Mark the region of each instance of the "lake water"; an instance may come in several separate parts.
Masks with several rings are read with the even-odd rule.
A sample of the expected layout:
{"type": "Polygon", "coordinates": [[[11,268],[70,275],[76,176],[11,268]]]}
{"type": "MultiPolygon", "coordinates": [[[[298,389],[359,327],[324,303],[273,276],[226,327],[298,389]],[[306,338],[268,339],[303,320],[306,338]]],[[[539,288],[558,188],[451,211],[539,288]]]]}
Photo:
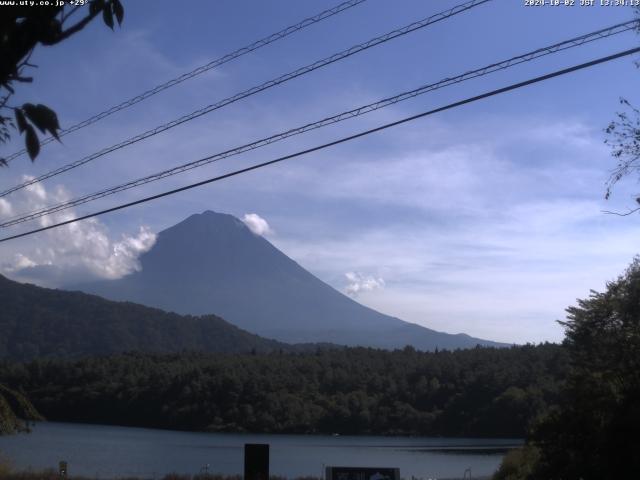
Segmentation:
{"type": "Polygon", "coordinates": [[[241,474],[243,470],[243,447],[245,443],[270,443],[270,474],[292,477],[308,475],[323,476],[323,466],[398,467],[402,478],[462,478],[466,469],[470,467],[473,478],[490,475],[496,470],[506,450],[522,443],[519,439],[467,439],[404,437],[286,435],[229,434],[197,433],[110,426],[46,422],[36,424],[31,433],[0,437],[0,453],[11,460],[18,470],[56,468],[60,459],[68,462],[69,474],[103,478],[138,476],[145,478],[156,478],[172,472],[189,474],[200,473],[207,464],[209,473],[241,474]]]}

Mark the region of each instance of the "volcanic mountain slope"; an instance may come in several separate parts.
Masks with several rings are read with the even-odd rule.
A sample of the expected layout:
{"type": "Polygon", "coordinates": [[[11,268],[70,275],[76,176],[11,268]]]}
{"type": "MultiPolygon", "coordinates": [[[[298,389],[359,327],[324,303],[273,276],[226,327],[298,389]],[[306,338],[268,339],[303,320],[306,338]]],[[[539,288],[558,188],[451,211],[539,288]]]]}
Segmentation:
{"type": "Polygon", "coordinates": [[[466,348],[477,345],[502,346],[496,343],[460,334],[455,335],[439,332],[379,313],[356,302],[318,279],[276,248],[264,238],[251,232],[243,222],[231,215],[207,211],[192,216],[160,233],[153,248],[141,256],[141,270],[117,280],[103,281],[74,287],[113,300],[127,300],[182,314],[216,314],[239,327],[266,337],[288,342],[328,342],[345,345],[356,345],[386,348],[401,348],[409,344],[422,350],[466,348]]]}

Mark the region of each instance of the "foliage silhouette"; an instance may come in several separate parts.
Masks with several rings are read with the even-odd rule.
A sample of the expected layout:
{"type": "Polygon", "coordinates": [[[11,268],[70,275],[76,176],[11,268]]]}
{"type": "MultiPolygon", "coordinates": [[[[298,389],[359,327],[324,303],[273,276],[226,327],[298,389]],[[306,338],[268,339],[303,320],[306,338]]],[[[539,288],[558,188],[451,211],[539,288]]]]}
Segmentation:
{"type": "MultiPolygon", "coordinates": [[[[71,5],[69,1],[60,6],[48,5],[27,6],[18,4],[2,6],[0,20],[0,143],[5,143],[11,139],[11,131],[17,127],[20,134],[24,134],[27,152],[33,162],[41,150],[36,128],[44,134],[48,132],[57,139],[60,127],[56,113],[45,105],[26,103],[21,106],[11,106],[8,101],[15,92],[15,83],[32,83],[33,78],[25,75],[25,69],[36,67],[28,62],[37,45],[49,46],[56,45],[82,30],[97,16],[101,14],[105,24],[110,28],[114,29],[114,16],[120,26],[124,17],[124,10],[120,0],[88,0],[85,5],[71,5]],[[70,25],[70,19],[79,9],[86,10],[84,17],[70,25]],[[13,112],[13,116],[3,113],[7,111],[13,112]],[[12,116],[16,119],[14,124],[12,116]]],[[[5,158],[0,158],[0,164],[7,165],[5,158]]]]}
{"type": "Polygon", "coordinates": [[[527,447],[506,457],[495,479],[526,480],[581,479],[586,480],[628,478],[635,478],[640,470],[640,356],[640,258],[636,258],[623,275],[608,284],[603,293],[592,291],[589,298],[578,300],[577,305],[567,308],[567,320],[561,323],[565,328],[566,337],[563,346],[568,356],[567,380],[559,393],[558,402],[541,415],[532,427],[527,447]]]}
{"type": "Polygon", "coordinates": [[[637,454],[640,450],[640,321],[640,258],[636,258],[623,275],[608,284],[605,292],[600,293],[593,291],[588,299],[579,300],[578,305],[568,308],[567,321],[561,322],[566,330],[565,346],[570,357],[570,370],[561,402],[534,431],[533,442],[540,448],[541,456],[534,478],[581,478],[585,479],[632,478],[640,469],[640,459],[637,454]]]}
{"type": "MultiPolygon", "coordinates": [[[[604,129],[607,136],[605,143],[611,147],[611,154],[617,163],[608,180],[605,196],[606,200],[610,198],[617,183],[626,177],[640,173],[640,111],[625,98],[621,98],[620,103],[626,109],[617,113],[616,118],[604,129]]],[[[636,207],[625,213],[607,212],[623,216],[629,215],[638,211],[640,207],[636,207]]],[[[640,7],[636,7],[635,10],[638,17],[640,17],[640,7]]],[[[636,199],[636,203],[640,204],[640,195],[636,199]]],[[[636,62],[636,66],[640,67],[640,62],[636,62]]]]}

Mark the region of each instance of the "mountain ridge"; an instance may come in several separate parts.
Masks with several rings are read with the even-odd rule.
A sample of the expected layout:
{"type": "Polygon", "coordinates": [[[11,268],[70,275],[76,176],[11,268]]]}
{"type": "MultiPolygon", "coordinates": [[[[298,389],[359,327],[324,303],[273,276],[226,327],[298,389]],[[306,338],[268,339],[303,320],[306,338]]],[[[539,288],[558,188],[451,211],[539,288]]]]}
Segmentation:
{"type": "Polygon", "coordinates": [[[506,346],[497,342],[474,338],[464,334],[450,334],[433,330],[386,315],[358,303],[317,278],[262,237],[251,232],[243,222],[234,216],[208,211],[193,215],[159,233],[155,245],[140,257],[141,270],[117,280],[107,280],[73,286],[80,290],[118,301],[127,300],[181,314],[216,314],[244,330],[289,343],[326,342],[353,346],[357,345],[393,349],[410,345],[423,350],[466,348],[477,345],[506,346]]]}
{"type": "Polygon", "coordinates": [[[247,332],[214,315],[198,316],[184,316],[129,302],[115,302],[90,294],[45,288],[29,284],[21,284],[0,275],[0,357],[15,360],[27,360],[44,357],[67,358],[114,354],[132,351],[152,353],[173,353],[185,351],[194,351],[216,353],[240,353],[303,349],[304,345],[295,347],[247,332]]]}

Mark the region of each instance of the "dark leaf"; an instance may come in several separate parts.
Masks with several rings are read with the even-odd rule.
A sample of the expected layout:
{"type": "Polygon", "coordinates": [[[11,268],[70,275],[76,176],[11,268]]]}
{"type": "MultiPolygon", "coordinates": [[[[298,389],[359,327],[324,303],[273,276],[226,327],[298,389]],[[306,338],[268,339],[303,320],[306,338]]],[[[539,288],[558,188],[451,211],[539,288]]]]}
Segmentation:
{"type": "Polygon", "coordinates": [[[5,158],[0,158],[0,166],[5,167],[9,166],[8,165],[8,164],[5,158]]]}
{"type": "Polygon", "coordinates": [[[38,28],[38,35],[37,39],[44,45],[53,45],[59,42],[62,31],[62,24],[58,19],[54,18],[47,19],[43,19],[41,23],[39,23],[38,28]]]}
{"type": "Polygon", "coordinates": [[[119,25],[121,25],[123,20],[124,14],[124,9],[120,1],[121,0],[112,0],[113,10],[119,25]]]}
{"type": "Polygon", "coordinates": [[[113,11],[109,8],[103,8],[102,12],[103,14],[103,19],[106,25],[113,30],[114,26],[113,11]]]}
{"type": "Polygon", "coordinates": [[[104,1],[102,0],[94,0],[90,2],[89,6],[90,14],[94,15],[101,11],[104,7],[104,1]]]}
{"type": "Polygon", "coordinates": [[[29,156],[33,162],[39,153],[40,147],[39,140],[36,133],[34,128],[30,125],[27,125],[26,132],[26,145],[29,156]]]}
{"type": "Polygon", "coordinates": [[[60,128],[57,116],[55,112],[43,104],[32,105],[34,104],[26,103],[22,108],[29,120],[43,133],[50,132],[55,138],[59,140],[58,134],[57,132],[60,128]]]}
{"type": "Polygon", "coordinates": [[[15,114],[16,122],[20,133],[24,132],[28,125],[23,113],[21,109],[17,108],[14,110],[15,114]]]}
{"type": "Polygon", "coordinates": [[[46,133],[46,122],[40,113],[36,105],[30,103],[26,103],[22,105],[22,110],[27,118],[43,133],[46,133]]]}

